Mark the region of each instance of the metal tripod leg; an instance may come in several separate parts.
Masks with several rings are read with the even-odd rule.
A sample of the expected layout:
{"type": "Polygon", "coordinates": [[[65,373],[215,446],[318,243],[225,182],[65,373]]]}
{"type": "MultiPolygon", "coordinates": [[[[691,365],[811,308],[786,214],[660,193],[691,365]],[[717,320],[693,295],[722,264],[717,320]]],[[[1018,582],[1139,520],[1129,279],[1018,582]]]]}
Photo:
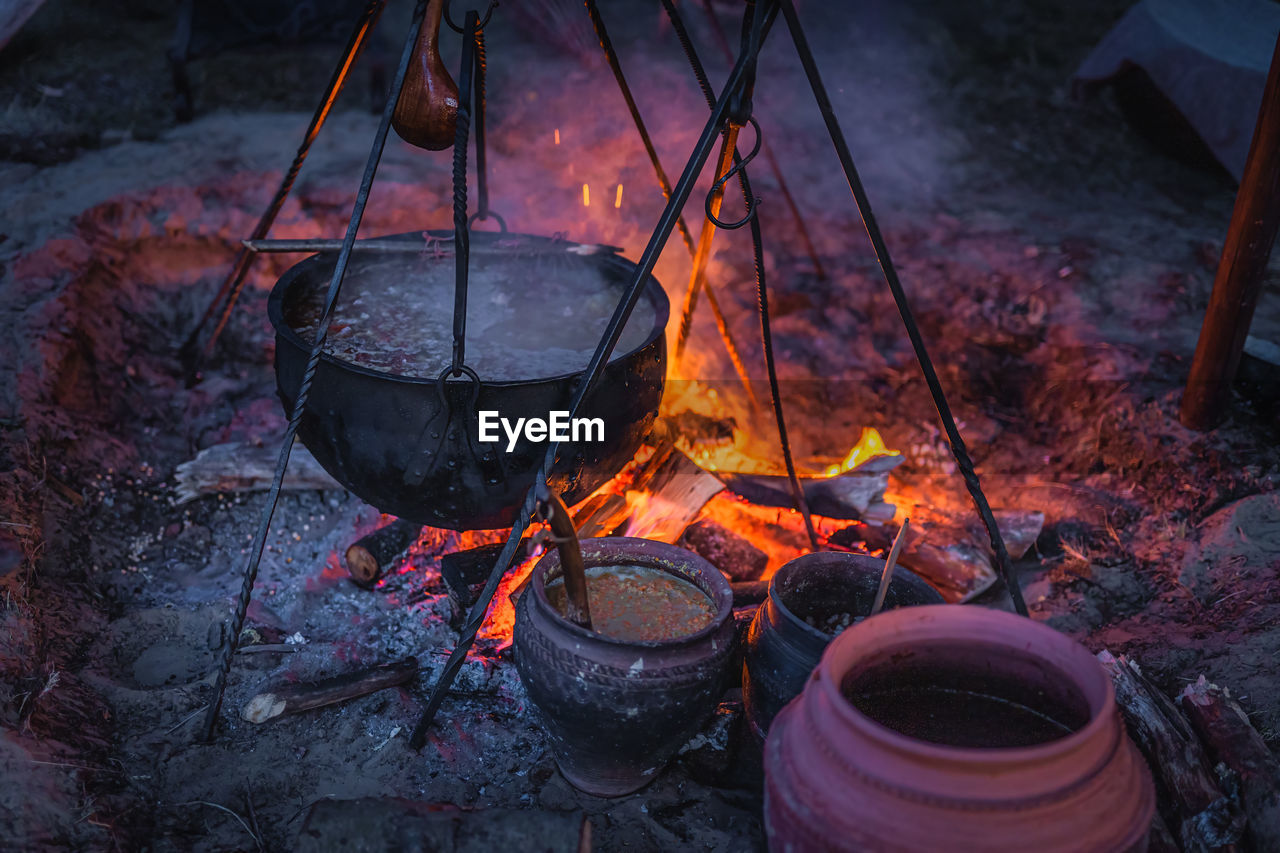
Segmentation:
{"type": "MultiPolygon", "coordinates": [[[[698,176],[710,155],[728,112],[730,99],[745,80],[747,66],[759,52],[758,44],[741,56],[731,72],[721,96],[717,101],[633,273],[626,290],[584,372],[570,405],[570,418],[577,416],[583,402],[596,385],[660,255],[676,225],[680,212],[692,191],[698,176]]],[[[410,739],[410,745],[418,750],[425,744],[427,732],[436,713],[470,650],[501,579],[512,559],[535,505],[538,493],[546,481],[559,449],[559,443],[552,443],[519,512],[517,519],[481,593],[472,606],[458,642],[437,679],[426,707],[410,739]]]]}
{"type": "Polygon", "coordinates": [[[426,0],[419,0],[372,147],[356,198],[342,248],[338,255],[326,297],[325,306],[302,377],[282,444],[273,481],[262,517],[243,572],[242,583],[230,631],[222,650],[214,696],[209,706],[203,729],[205,741],[210,739],[217,721],[231,665],[238,647],[240,634],[251,598],[261,559],[295,438],[301,423],[312,384],[318,367],[332,317],[380,159],[391,127],[391,120],[413,53],[418,31],[425,16],[426,0]]]}
{"type": "Polygon", "coordinates": [[[893,296],[969,494],[987,530],[1000,574],[1016,611],[1025,616],[1028,612],[1012,568],[1012,562],[951,411],[882,235],[809,46],[800,23],[792,0],[779,0],[797,52],[825,123],[883,274],[893,296]]]}
{"type": "MultiPolygon", "coordinates": [[[[362,13],[325,90],[291,164],[270,202],[260,217],[249,239],[260,240],[265,238],[288,196],[313,143],[317,137],[385,5],[386,0],[370,0],[362,13]]],[[[181,353],[189,375],[194,376],[200,360],[208,355],[225,326],[243,289],[245,279],[255,253],[242,246],[236,256],[229,272],[182,346],[181,353]],[[200,334],[223,300],[226,300],[214,329],[201,349],[198,345],[200,334]]]]}

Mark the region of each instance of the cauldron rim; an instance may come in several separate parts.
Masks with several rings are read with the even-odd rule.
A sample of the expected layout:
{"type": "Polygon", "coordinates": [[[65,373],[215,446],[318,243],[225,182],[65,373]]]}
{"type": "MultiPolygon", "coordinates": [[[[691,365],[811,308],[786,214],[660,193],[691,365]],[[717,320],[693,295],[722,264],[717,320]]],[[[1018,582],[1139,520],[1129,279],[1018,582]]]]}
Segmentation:
{"type": "MultiPolygon", "coordinates": [[[[775,607],[789,618],[801,632],[827,645],[842,632],[828,633],[808,623],[787,604],[779,587],[793,574],[821,564],[845,564],[865,569],[867,574],[875,576],[883,570],[884,561],[871,555],[839,551],[819,551],[801,555],[783,564],[768,580],[768,597],[775,607]]],[[[931,594],[937,598],[935,603],[942,604],[944,600],[939,592],[921,576],[902,565],[897,565],[891,584],[905,585],[926,597],[931,594]]]]}
{"type": "MultiPolygon", "coordinates": [[[[275,332],[306,353],[311,351],[314,343],[305,339],[284,318],[285,297],[300,279],[333,253],[325,252],[310,255],[289,267],[279,278],[269,294],[267,307],[268,317],[275,332]]],[[[579,246],[589,246],[601,250],[589,257],[604,266],[620,266],[631,269],[635,266],[621,256],[618,248],[578,243],[522,233],[472,232],[472,254],[486,254],[486,244],[502,239],[522,239],[547,244],[556,243],[579,246]]],[[[615,363],[643,350],[664,335],[670,314],[670,303],[665,291],[651,273],[647,278],[642,296],[648,298],[655,312],[654,327],[640,344],[624,352],[615,351],[610,355],[609,364],[615,363]]],[[[338,357],[326,351],[321,353],[321,361],[369,377],[411,385],[435,386],[438,381],[437,377],[414,376],[374,369],[338,357]]],[[[574,380],[585,372],[585,368],[551,376],[500,380],[480,378],[480,385],[489,388],[511,388],[574,380]]],[[[424,233],[434,238],[449,239],[454,233],[450,230],[428,230],[402,233],[361,239],[355,242],[399,240],[410,242],[421,239],[424,233]]],[[[502,253],[503,249],[493,249],[492,254],[502,253]]]]}
{"type": "Polygon", "coordinates": [[[710,623],[696,632],[669,640],[647,641],[623,640],[589,630],[568,620],[552,606],[546,594],[547,575],[554,569],[560,568],[559,552],[553,549],[544,554],[535,565],[530,576],[530,592],[560,628],[576,636],[614,646],[656,649],[698,644],[720,630],[726,620],[732,618],[732,590],[727,579],[715,566],[696,553],[675,545],[636,537],[598,537],[580,541],[585,568],[599,565],[628,564],[670,571],[676,562],[683,562],[705,579],[709,590],[691,580],[714,603],[715,612],[710,623]]]}

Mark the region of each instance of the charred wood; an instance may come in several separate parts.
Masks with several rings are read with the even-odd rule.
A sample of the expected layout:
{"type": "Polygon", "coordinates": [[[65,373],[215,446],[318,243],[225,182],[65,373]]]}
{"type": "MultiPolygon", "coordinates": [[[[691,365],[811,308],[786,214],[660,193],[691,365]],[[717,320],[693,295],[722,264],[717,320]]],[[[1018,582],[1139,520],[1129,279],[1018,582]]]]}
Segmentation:
{"type": "Polygon", "coordinates": [[[1222,791],[1212,770],[1213,766],[1191,727],[1172,701],[1143,675],[1137,665],[1124,656],[1116,657],[1104,650],[1097,656],[1111,678],[1119,705],[1131,738],[1146,757],[1156,781],[1162,813],[1167,825],[1184,850],[1189,852],[1235,850],[1243,835],[1244,819],[1236,803],[1222,791]]]}
{"type": "Polygon", "coordinates": [[[317,681],[282,684],[254,696],[241,711],[242,719],[254,723],[261,723],[282,715],[297,713],[363,696],[386,688],[405,684],[416,676],[418,669],[417,659],[410,657],[396,663],[378,666],[317,681]]]}
{"type": "MultiPolygon", "coordinates": [[[[177,503],[181,504],[209,494],[261,491],[268,489],[273,481],[278,457],[278,446],[260,446],[244,443],[226,443],[212,446],[201,451],[192,459],[176,467],[177,503]]],[[[300,443],[292,451],[290,463],[281,486],[282,490],[340,490],[344,488],[333,479],[300,443]]]]}
{"type": "Polygon", "coordinates": [[[362,537],[345,550],[345,561],[351,580],[361,587],[370,588],[381,578],[384,573],[417,539],[423,526],[398,518],[390,523],[362,537]]]}
{"type": "Polygon", "coordinates": [[[1238,779],[1241,806],[1247,819],[1249,835],[1255,850],[1280,850],[1280,763],[1250,722],[1246,713],[1230,696],[1227,690],[1207,682],[1202,675],[1197,682],[1187,687],[1179,697],[1179,705],[1210,752],[1217,765],[1224,767],[1238,779]]]}

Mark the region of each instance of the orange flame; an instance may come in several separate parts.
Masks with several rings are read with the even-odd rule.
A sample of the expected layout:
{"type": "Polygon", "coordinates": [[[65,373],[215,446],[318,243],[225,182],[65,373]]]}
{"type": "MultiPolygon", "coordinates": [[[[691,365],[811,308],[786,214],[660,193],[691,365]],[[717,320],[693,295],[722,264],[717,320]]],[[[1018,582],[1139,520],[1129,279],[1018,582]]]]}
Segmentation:
{"type": "Polygon", "coordinates": [[[834,477],[852,470],[862,464],[876,458],[900,455],[898,451],[887,448],[881,436],[875,428],[864,428],[859,440],[840,464],[830,466],[823,471],[822,477],[834,477]]]}

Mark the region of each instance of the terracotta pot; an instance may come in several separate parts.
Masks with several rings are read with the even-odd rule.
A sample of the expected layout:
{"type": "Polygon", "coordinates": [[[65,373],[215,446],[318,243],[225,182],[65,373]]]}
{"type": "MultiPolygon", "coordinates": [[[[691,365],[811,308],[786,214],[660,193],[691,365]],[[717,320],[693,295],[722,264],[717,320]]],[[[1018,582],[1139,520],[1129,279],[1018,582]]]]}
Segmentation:
{"type": "MultiPolygon", "coordinates": [[[[819,552],[805,555],[786,563],[770,580],[768,598],[756,612],[747,635],[742,676],[746,715],[753,731],[763,740],[775,715],[800,692],[834,634],[808,624],[804,617],[814,616],[821,620],[836,612],[867,613],[873,603],[884,564],[884,559],[840,552],[819,552]]],[[[886,597],[885,609],[943,603],[943,598],[934,588],[910,571],[898,566],[886,597]]]]}
{"type": "Polygon", "coordinates": [[[546,584],[560,575],[559,554],[550,551],[534,568],[530,585],[518,602],[514,636],[515,663],[529,697],[544,726],[560,771],[573,786],[597,796],[619,796],[644,787],[714,711],[726,685],[728,664],[735,642],[731,587],[719,570],[693,553],[671,545],[639,539],[603,538],[581,541],[585,567],[622,564],[660,569],[692,582],[711,598],[716,613],[710,626],[686,637],[665,642],[626,642],[599,635],[567,621],[548,603],[546,584]]]}
{"type": "Polygon", "coordinates": [[[765,825],[771,851],[1089,851],[1145,851],[1155,804],[1150,772],[1125,733],[1109,678],[1087,649],[1048,627],[1010,614],[956,604],[894,610],[852,627],[833,640],[802,693],[776,717],[765,746],[765,825]],[[935,741],[1006,743],[1023,733],[1020,727],[992,725],[1003,711],[981,716],[962,709],[978,693],[1013,699],[1061,721],[1075,718],[1072,732],[1018,746],[955,746],[903,734],[900,730],[928,731],[935,741]],[[947,688],[936,717],[922,718],[921,703],[901,700],[874,705],[875,685],[896,683],[912,691],[935,683],[947,688]],[[845,694],[858,697],[862,712],[845,694]]]}

